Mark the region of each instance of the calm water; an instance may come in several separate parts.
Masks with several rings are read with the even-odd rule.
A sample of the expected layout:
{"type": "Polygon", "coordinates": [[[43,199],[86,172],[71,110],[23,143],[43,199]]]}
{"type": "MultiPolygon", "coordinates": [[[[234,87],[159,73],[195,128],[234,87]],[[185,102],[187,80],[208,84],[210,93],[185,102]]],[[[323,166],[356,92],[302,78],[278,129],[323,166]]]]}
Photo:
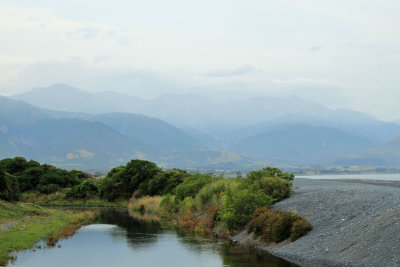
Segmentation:
{"type": "Polygon", "coordinates": [[[292,264],[270,255],[234,245],[226,240],[218,240],[181,234],[174,229],[164,227],[155,221],[144,220],[133,215],[129,215],[127,211],[103,210],[97,223],[81,228],[72,238],[58,242],[61,247],[37,249],[18,253],[16,261],[9,266],[39,266],[43,267],[50,266],[68,267],[75,266],[135,266],[148,267],[152,266],[163,267],[171,266],[175,267],[198,266],[210,267],[215,266],[233,266],[237,267],[264,266],[296,266],[292,264]]]}
{"type": "Polygon", "coordinates": [[[329,175],[312,175],[308,176],[296,175],[296,178],[300,178],[319,179],[357,179],[378,180],[383,180],[400,181],[400,174],[366,174],[350,175],[333,174],[329,175]]]}

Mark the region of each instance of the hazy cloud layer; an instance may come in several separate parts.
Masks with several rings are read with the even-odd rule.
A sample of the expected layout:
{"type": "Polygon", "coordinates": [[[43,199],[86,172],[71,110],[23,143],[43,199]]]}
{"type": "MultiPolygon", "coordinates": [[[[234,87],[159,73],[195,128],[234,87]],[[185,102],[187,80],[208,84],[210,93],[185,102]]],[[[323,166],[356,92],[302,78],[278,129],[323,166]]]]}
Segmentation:
{"type": "Polygon", "coordinates": [[[13,94],[36,87],[61,82],[92,91],[112,90],[144,97],[150,97],[166,93],[198,93],[219,96],[225,94],[241,96],[250,95],[283,95],[294,94],[335,107],[350,108],[368,112],[380,118],[391,120],[400,117],[399,99],[400,39],[400,18],[398,14],[400,2],[392,0],[374,1],[328,1],[306,0],[298,2],[285,0],[277,1],[252,0],[248,1],[185,1],[181,0],[163,1],[101,1],[87,0],[53,1],[5,0],[0,2],[0,94],[13,94]]]}

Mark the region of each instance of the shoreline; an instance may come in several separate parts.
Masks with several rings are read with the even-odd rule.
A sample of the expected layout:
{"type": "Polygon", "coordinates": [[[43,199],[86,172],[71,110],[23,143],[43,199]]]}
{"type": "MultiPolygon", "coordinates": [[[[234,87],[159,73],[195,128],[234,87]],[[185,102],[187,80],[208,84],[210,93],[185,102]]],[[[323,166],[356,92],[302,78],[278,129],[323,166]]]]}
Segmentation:
{"type": "Polygon", "coordinates": [[[233,237],[238,242],[256,247],[276,256],[302,266],[400,266],[400,182],[396,181],[346,180],[324,180],[296,178],[293,185],[294,191],[290,198],[281,201],[273,205],[270,209],[278,209],[297,212],[312,224],[313,230],[293,243],[286,241],[273,245],[268,245],[258,240],[253,239],[251,235],[244,231],[233,237]]]}
{"type": "Polygon", "coordinates": [[[34,204],[21,202],[15,203],[0,201],[0,211],[3,213],[0,222],[0,266],[5,266],[9,260],[13,259],[13,253],[24,250],[41,248],[41,246],[37,247],[35,245],[38,241],[43,240],[50,246],[55,246],[57,242],[61,239],[67,238],[73,235],[80,227],[89,223],[97,216],[97,212],[91,211],[83,211],[77,212],[69,210],[59,210],[42,207],[34,204]]]}

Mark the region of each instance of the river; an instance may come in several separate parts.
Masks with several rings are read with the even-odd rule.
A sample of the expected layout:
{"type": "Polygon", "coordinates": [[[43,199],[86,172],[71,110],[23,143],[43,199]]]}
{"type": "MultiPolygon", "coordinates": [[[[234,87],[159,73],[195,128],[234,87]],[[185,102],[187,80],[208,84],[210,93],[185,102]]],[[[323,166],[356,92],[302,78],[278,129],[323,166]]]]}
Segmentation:
{"type": "Polygon", "coordinates": [[[369,180],[379,180],[396,181],[400,181],[400,174],[329,174],[325,175],[296,175],[296,178],[320,179],[354,179],[358,180],[359,179],[364,180],[362,179],[369,180]]]}
{"type": "Polygon", "coordinates": [[[117,266],[170,267],[202,266],[206,267],[221,266],[243,267],[260,266],[270,266],[276,267],[287,266],[291,267],[295,265],[263,252],[258,251],[236,245],[226,240],[189,235],[180,233],[177,229],[165,226],[156,220],[149,218],[144,219],[127,211],[108,209],[110,210],[102,210],[96,222],[90,225],[82,227],[75,235],[68,239],[62,240],[53,248],[45,247],[43,241],[39,243],[44,248],[33,250],[22,251],[16,254],[17,258],[13,263],[9,262],[9,266],[18,266],[25,267],[36,266],[47,267],[94,266],[98,267],[105,266],[117,266]]]}

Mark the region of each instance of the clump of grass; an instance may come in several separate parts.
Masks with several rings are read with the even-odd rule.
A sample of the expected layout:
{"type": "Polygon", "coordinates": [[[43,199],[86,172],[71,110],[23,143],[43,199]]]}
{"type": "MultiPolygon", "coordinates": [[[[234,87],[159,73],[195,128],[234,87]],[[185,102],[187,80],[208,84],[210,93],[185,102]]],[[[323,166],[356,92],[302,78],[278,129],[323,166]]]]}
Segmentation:
{"type": "Polygon", "coordinates": [[[128,206],[132,209],[141,212],[143,212],[155,214],[160,214],[160,203],[164,197],[160,196],[146,196],[136,199],[132,199],[128,206]]]}
{"type": "Polygon", "coordinates": [[[253,218],[250,222],[247,227],[249,232],[254,232],[255,236],[261,236],[267,242],[275,242],[277,243],[289,238],[292,242],[296,240],[305,234],[312,229],[311,225],[306,220],[296,213],[283,211],[279,210],[270,210],[267,208],[259,208],[253,213],[253,218]]]}

